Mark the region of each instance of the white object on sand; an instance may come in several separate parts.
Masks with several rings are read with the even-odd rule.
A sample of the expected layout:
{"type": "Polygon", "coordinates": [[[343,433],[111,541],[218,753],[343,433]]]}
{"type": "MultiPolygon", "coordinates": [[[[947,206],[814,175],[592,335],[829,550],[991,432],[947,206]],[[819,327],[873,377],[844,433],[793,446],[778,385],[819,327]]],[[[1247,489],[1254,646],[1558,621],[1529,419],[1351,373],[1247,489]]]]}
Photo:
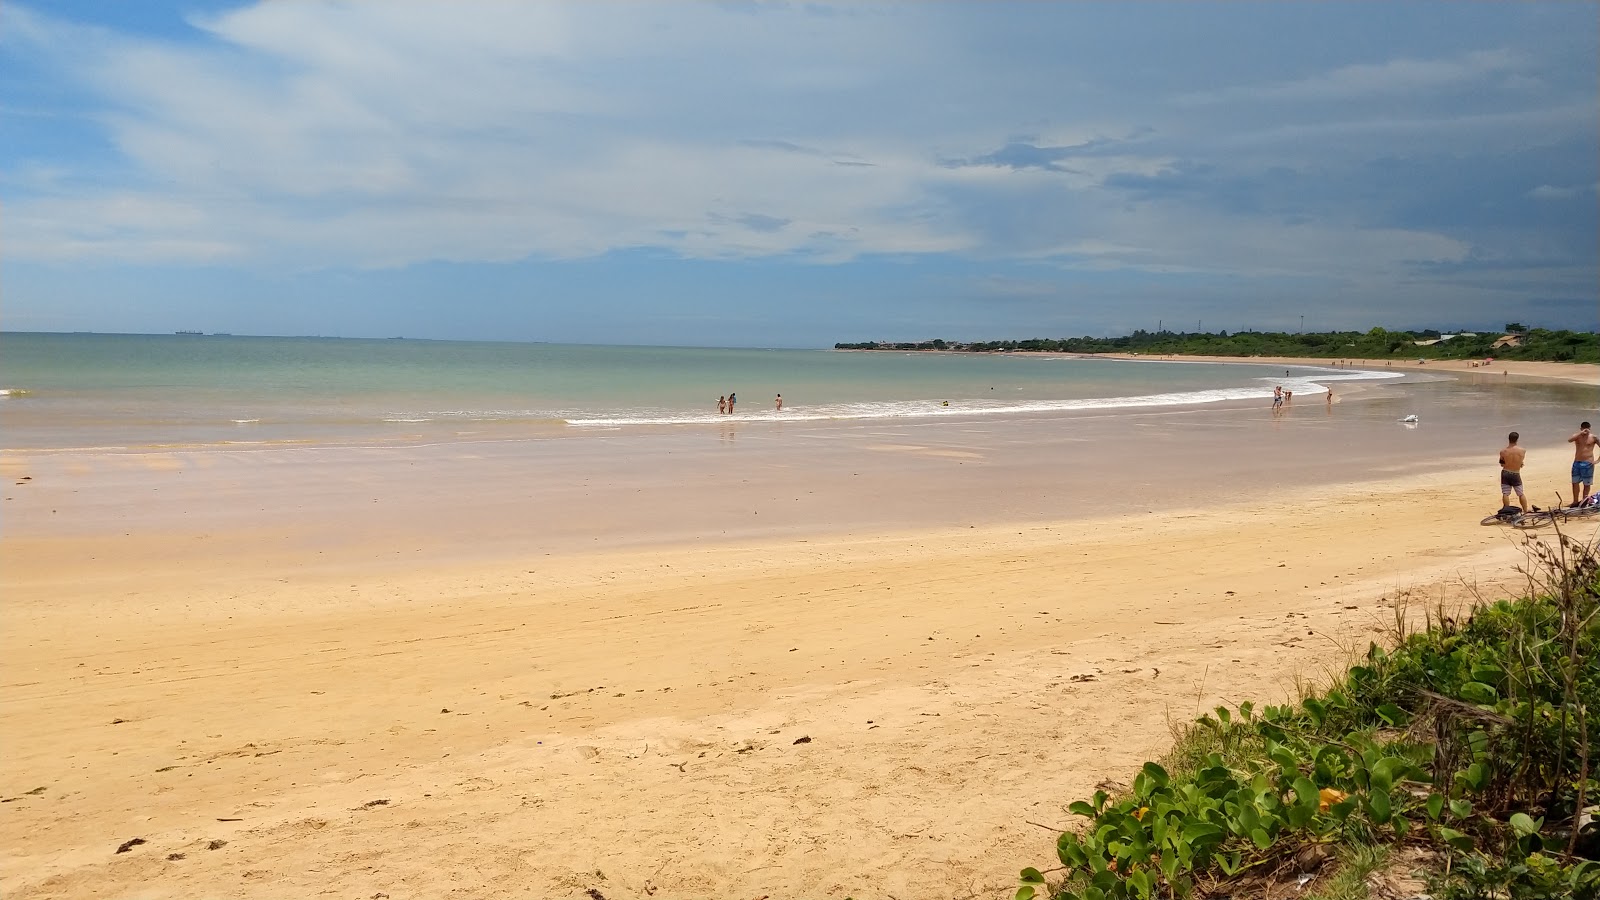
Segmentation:
{"type": "Polygon", "coordinates": [[[1414,424],[1419,421],[1417,414],[1411,414],[1404,417],[1399,420],[1401,423],[1414,424]]]}

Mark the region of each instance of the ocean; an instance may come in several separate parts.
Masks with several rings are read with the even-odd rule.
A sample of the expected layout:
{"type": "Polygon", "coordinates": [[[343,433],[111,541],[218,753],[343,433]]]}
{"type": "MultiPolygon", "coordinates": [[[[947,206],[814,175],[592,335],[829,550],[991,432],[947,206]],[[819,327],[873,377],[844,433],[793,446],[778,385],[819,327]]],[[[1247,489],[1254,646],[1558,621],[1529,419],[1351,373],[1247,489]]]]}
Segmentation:
{"type": "Polygon", "coordinates": [[[1163,364],[1029,354],[970,354],[599,346],[515,343],[241,336],[0,333],[0,450],[125,449],[290,444],[374,445],[572,435],[600,429],[715,426],[719,423],[964,418],[1266,401],[1275,383],[1309,397],[1334,380],[1396,378],[1396,373],[1355,371],[1317,366],[1277,366],[1191,363],[1163,364]],[[718,414],[717,399],[733,392],[740,399],[733,416],[718,414]]]}

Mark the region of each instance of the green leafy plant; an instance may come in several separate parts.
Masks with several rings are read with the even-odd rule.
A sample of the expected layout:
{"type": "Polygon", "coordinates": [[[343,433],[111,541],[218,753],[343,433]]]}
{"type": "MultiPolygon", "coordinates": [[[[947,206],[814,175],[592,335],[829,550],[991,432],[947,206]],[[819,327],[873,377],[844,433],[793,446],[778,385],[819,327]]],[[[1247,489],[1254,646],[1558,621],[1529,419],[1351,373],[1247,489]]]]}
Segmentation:
{"type": "Polygon", "coordinates": [[[1435,894],[1450,900],[1551,897],[1600,898],[1600,808],[1588,804],[1600,794],[1590,762],[1592,731],[1587,712],[1600,699],[1600,563],[1594,547],[1561,535],[1555,544],[1532,545],[1528,599],[1479,605],[1466,619],[1430,615],[1426,630],[1401,634],[1389,650],[1375,645],[1333,685],[1294,704],[1222,707],[1198,719],[1186,737],[1180,778],[1155,762],[1145,763],[1125,795],[1114,798],[1102,791],[1067,808],[1087,821],[1083,830],[1061,834],[1057,847],[1063,877],[1052,886],[1038,869],[1024,869],[1018,900],[1047,895],[1063,900],[1143,900],[1215,895],[1254,878],[1272,878],[1330,855],[1328,847],[1418,842],[1436,847],[1446,861],[1435,894]]]}

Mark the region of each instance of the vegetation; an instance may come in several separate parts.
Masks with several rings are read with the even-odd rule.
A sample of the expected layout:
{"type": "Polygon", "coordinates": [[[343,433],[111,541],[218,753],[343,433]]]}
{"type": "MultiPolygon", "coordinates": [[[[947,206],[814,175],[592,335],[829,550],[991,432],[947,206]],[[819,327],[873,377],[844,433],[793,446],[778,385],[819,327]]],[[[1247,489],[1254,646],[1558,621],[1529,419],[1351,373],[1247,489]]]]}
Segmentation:
{"type": "Polygon", "coordinates": [[[834,348],[918,351],[1122,353],[1158,355],[1275,356],[1328,360],[1343,359],[1496,359],[1600,362],[1600,333],[1525,329],[1518,323],[1509,323],[1505,332],[1459,333],[1444,335],[1434,330],[1411,332],[1376,328],[1363,332],[1287,333],[1274,332],[1198,333],[1141,330],[1119,338],[1072,338],[960,343],[941,340],[902,343],[890,342],[838,343],[834,348]],[[1493,346],[1507,336],[1516,338],[1516,346],[1493,346]]]}
{"type": "Polygon", "coordinates": [[[1396,641],[1389,651],[1375,645],[1331,687],[1291,705],[1220,707],[1185,730],[1165,766],[1149,761],[1122,796],[1102,792],[1069,807],[1087,826],[1059,837],[1057,870],[1024,869],[1018,899],[1099,900],[1232,896],[1365,896],[1364,878],[1393,852],[1423,853],[1434,861],[1429,892],[1437,900],[1567,897],[1588,900],[1600,897],[1600,782],[1592,755],[1600,736],[1587,711],[1600,701],[1600,574],[1595,547],[1560,535],[1556,545],[1531,544],[1528,598],[1477,605],[1465,619],[1430,613],[1422,630],[1411,632],[1404,609],[1396,614],[1396,641]]]}

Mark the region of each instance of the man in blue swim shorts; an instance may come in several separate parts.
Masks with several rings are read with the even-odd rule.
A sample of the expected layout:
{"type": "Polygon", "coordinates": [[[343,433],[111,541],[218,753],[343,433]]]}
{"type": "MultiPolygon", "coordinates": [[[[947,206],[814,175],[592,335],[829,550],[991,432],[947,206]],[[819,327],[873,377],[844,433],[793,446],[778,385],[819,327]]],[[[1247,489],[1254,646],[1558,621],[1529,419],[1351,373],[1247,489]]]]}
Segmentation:
{"type": "Polygon", "coordinates": [[[1572,490],[1572,506],[1577,507],[1591,495],[1593,483],[1596,448],[1600,441],[1591,432],[1590,422],[1582,422],[1580,431],[1568,438],[1568,442],[1575,444],[1575,458],[1571,468],[1572,490]]]}

